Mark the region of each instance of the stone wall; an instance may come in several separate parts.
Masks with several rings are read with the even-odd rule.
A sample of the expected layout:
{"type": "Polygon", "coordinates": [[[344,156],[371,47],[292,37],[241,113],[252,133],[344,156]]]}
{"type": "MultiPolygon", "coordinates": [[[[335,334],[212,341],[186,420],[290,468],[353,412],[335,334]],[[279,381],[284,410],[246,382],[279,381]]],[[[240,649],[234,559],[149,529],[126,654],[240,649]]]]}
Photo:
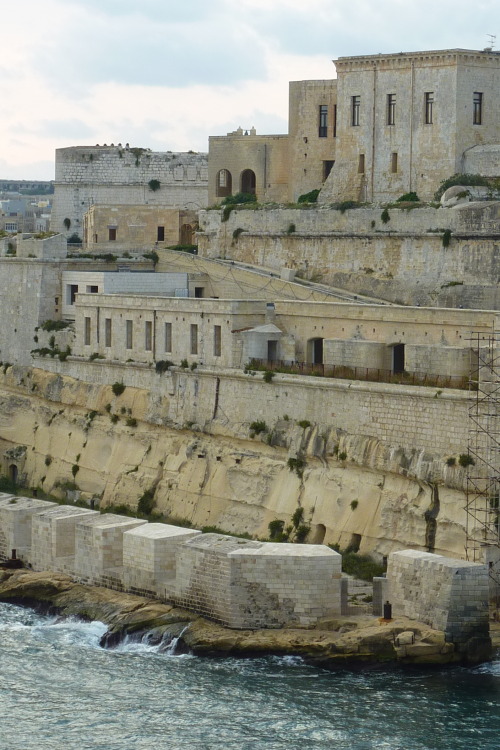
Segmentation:
{"type": "Polygon", "coordinates": [[[448,640],[455,642],[463,642],[474,636],[488,635],[488,608],[489,586],[487,565],[452,559],[414,550],[405,550],[390,554],[387,575],[393,615],[403,615],[426,623],[435,629],[444,631],[448,640]]]}
{"type": "Polygon", "coordinates": [[[51,221],[51,228],[68,236],[76,232],[81,238],[83,234],[83,215],[93,205],[136,205],[147,204],[196,210],[207,205],[207,154],[160,152],[153,152],[147,149],[119,146],[71,147],[56,150],[56,179],[51,221]],[[160,188],[154,191],[148,186],[151,179],[160,182],[160,188]],[[69,218],[69,227],[63,222],[69,218]]]}
{"type": "Polygon", "coordinates": [[[500,305],[498,286],[494,280],[500,277],[500,268],[496,228],[500,203],[475,203],[447,209],[422,208],[409,211],[397,208],[389,208],[390,221],[384,225],[381,219],[382,210],[361,208],[343,212],[332,208],[239,210],[233,211],[227,222],[221,222],[219,211],[200,212],[199,255],[212,258],[221,257],[265,267],[279,273],[282,268],[294,269],[300,276],[364,295],[410,305],[480,309],[498,309],[500,305]],[[443,233],[447,228],[453,232],[449,246],[443,247],[443,233]],[[237,229],[243,229],[235,243],[232,233],[237,229]],[[296,232],[286,232],[292,223],[296,232]]]}
{"type": "Polygon", "coordinates": [[[31,560],[32,548],[32,520],[35,515],[53,507],[55,503],[40,500],[21,497],[14,497],[5,493],[1,493],[0,500],[0,560],[4,561],[10,558],[13,550],[16,550],[16,557],[28,564],[31,560]]]}

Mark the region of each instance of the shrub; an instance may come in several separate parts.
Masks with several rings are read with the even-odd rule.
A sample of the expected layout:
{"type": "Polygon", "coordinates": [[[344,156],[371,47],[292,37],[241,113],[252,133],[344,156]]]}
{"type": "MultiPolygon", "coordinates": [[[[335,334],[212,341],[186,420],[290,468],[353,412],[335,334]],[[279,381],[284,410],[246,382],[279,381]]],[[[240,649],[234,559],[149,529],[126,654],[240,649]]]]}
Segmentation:
{"type": "Polygon", "coordinates": [[[65,218],[63,221],[63,224],[67,231],[68,230],[69,230],[71,225],[71,221],[69,218],[65,218]]]}
{"type": "Polygon", "coordinates": [[[149,189],[154,192],[158,191],[160,189],[161,185],[160,181],[156,179],[151,179],[148,183],[149,189]]]}
{"type": "Polygon", "coordinates": [[[266,370],[263,375],[263,378],[266,383],[271,383],[273,379],[275,376],[275,372],[274,372],[270,370],[266,370]]]}
{"type": "Polygon", "coordinates": [[[298,197],[297,203],[316,203],[319,195],[320,191],[319,189],[314,189],[307,193],[302,195],[298,197]]]}
{"type": "Polygon", "coordinates": [[[171,366],[174,366],[174,363],[169,360],[158,360],[155,365],[155,369],[157,373],[161,374],[166,371],[168,371],[171,366]]]}
{"type": "Polygon", "coordinates": [[[310,531],[310,526],[306,524],[301,524],[296,528],[294,540],[298,543],[304,543],[310,531]]]}
{"type": "Polygon", "coordinates": [[[390,220],[390,216],[389,212],[387,208],[386,208],[382,211],[381,216],[381,221],[385,224],[389,222],[390,220]]]}
{"type": "Polygon", "coordinates": [[[449,246],[451,241],[452,233],[450,229],[446,229],[443,234],[442,239],[442,246],[445,248],[449,246]]]}
{"type": "Polygon", "coordinates": [[[70,324],[69,322],[61,320],[48,320],[43,323],[40,326],[41,329],[47,332],[58,331],[68,327],[70,324]]]}
{"type": "Polygon", "coordinates": [[[97,359],[104,359],[104,356],[101,354],[97,352],[93,352],[89,357],[89,361],[93,361],[97,359]]]}
{"type": "Polygon", "coordinates": [[[242,232],[244,231],[244,229],[240,227],[239,227],[234,230],[232,235],[233,237],[233,239],[237,239],[242,232]]]}
{"type": "Polygon", "coordinates": [[[304,429],[306,429],[310,427],[311,426],[311,422],[308,420],[302,420],[297,422],[297,424],[304,429]]]}
{"type": "Polygon", "coordinates": [[[294,223],[290,223],[287,230],[287,234],[290,234],[295,233],[296,229],[296,227],[294,223]]]}
{"type": "Polygon", "coordinates": [[[345,451],[341,451],[343,452],[338,453],[338,459],[341,461],[345,461],[347,458],[347,454],[345,451]]]}
{"type": "Polygon", "coordinates": [[[145,491],[141,497],[139,498],[137,508],[138,512],[144,515],[150,515],[156,505],[154,498],[155,489],[151,489],[145,491]]]}
{"type": "Polygon", "coordinates": [[[48,454],[45,458],[45,464],[48,468],[52,462],[52,457],[49,455],[48,454]]]}
{"type": "Polygon", "coordinates": [[[454,457],[448,457],[446,461],[447,466],[454,466],[456,463],[456,458],[454,457]]]}
{"type": "Polygon", "coordinates": [[[482,186],[489,186],[489,179],[479,174],[463,174],[457,173],[442,181],[434,196],[435,201],[439,201],[444,193],[448,188],[456,185],[471,186],[477,185],[482,186]]]}
{"type": "Polygon", "coordinates": [[[287,465],[290,471],[294,471],[300,479],[303,477],[304,469],[306,465],[305,460],[300,456],[294,457],[289,457],[287,461],[287,465]]]}
{"type": "Polygon", "coordinates": [[[120,396],[124,391],[126,386],[122,383],[124,382],[120,382],[116,381],[112,386],[112,391],[115,396],[120,396]]]}
{"type": "Polygon", "coordinates": [[[250,429],[254,434],[258,434],[269,431],[267,425],[265,421],[259,420],[261,421],[255,421],[250,424],[250,429]]]}
{"type": "Polygon", "coordinates": [[[189,365],[187,359],[182,359],[180,364],[181,368],[186,369],[190,366],[189,365]]]}
{"type": "Polygon", "coordinates": [[[128,417],[126,420],[126,426],[134,428],[137,426],[137,419],[133,417],[128,417]]]}
{"type": "Polygon", "coordinates": [[[468,454],[460,454],[458,461],[460,466],[466,468],[469,466],[474,466],[475,462],[471,455],[467,453],[468,454]]]}
{"type": "Polygon", "coordinates": [[[256,203],[256,198],[255,194],[238,192],[234,195],[225,197],[222,201],[222,205],[227,206],[231,205],[232,206],[239,204],[252,203],[256,203]]]}
{"type": "Polygon", "coordinates": [[[72,473],[73,477],[76,477],[77,472],[78,473],[80,466],[79,468],[78,464],[74,464],[72,467],[72,473]]]}
{"type": "Polygon", "coordinates": [[[198,364],[197,362],[192,362],[190,367],[191,371],[197,370],[198,364]]]}
{"type": "Polygon", "coordinates": [[[67,239],[67,244],[69,245],[73,245],[82,244],[82,240],[80,236],[75,232],[67,239]]]}
{"type": "Polygon", "coordinates": [[[119,416],[116,414],[112,414],[111,416],[111,420],[112,424],[116,424],[119,420],[119,416]]]}
{"type": "Polygon", "coordinates": [[[157,252],[154,250],[150,252],[148,252],[143,254],[143,257],[152,261],[155,266],[156,266],[159,260],[159,256],[157,252]]]}
{"type": "Polygon", "coordinates": [[[351,551],[342,552],[342,571],[359,579],[370,581],[375,577],[381,576],[384,571],[384,566],[374,561],[369,555],[364,555],[351,551]]]}
{"type": "Polygon", "coordinates": [[[356,201],[349,200],[347,201],[343,201],[338,205],[338,209],[342,215],[345,211],[358,207],[359,205],[356,201]]]}
{"type": "Polygon", "coordinates": [[[283,534],[284,528],[284,521],[279,519],[275,519],[268,524],[269,533],[270,541],[282,541],[283,534]]]}
{"type": "Polygon", "coordinates": [[[359,503],[358,500],[352,500],[350,504],[351,510],[353,511],[357,508],[359,503]]]}
{"type": "Polygon", "coordinates": [[[408,192],[399,197],[396,202],[420,202],[420,200],[417,195],[416,192],[408,192]]]}

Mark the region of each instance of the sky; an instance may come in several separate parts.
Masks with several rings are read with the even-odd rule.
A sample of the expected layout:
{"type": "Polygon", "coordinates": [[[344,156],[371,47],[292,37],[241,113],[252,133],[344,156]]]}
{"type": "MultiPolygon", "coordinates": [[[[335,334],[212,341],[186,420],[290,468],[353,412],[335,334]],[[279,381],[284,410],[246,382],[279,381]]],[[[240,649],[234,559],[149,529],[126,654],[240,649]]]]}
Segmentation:
{"type": "Polygon", "coordinates": [[[500,0],[278,0],[43,0],[22,0],[20,7],[12,0],[2,0],[0,71],[0,179],[54,179],[55,149],[70,146],[121,143],[164,151],[208,151],[208,135],[224,135],[240,126],[246,129],[255,126],[258,134],[287,133],[288,81],[335,78],[334,58],[343,56],[455,48],[482,49],[489,45],[488,34],[499,35],[495,48],[500,50],[500,0]]]}

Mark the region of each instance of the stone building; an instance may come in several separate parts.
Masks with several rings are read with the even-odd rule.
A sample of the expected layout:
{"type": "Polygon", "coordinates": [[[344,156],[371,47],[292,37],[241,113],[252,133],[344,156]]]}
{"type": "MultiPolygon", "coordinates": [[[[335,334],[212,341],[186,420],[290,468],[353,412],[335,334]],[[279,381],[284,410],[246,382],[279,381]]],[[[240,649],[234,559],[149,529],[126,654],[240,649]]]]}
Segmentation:
{"type": "Polygon", "coordinates": [[[337,80],[291,82],[289,97],[289,134],[277,136],[257,136],[252,129],[247,136],[241,129],[224,137],[209,138],[209,204],[237,191],[254,192],[259,201],[294,201],[303,193],[322,188],[320,201],[326,203],[347,201],[374,202],[393,200],[408,192],[416,192],[422,200],[431,200],[441,181],[456,173],[475,172],[495,176],[500,173],[500,138],[498,88],[500,81],[500,55],[497,51],[448,50],[348,57],[336,59],[337,80]]]}
{"type": "Polygon", "coordinates": [[[83,243],[86,250],[103,252],[132,251],[163,247],[194,244],[194,232],[197,225],[197,213],[193,210],[184,210],[157,205],[143,205],[93,205],[85,214],[83,220],[83,243]]]}
{"type": "Polygon", "coordinates": [[[51,223],[51,229],[69,236],[75,233],[82,238],[84,214],[94,205],[109,205],[126,206],[151,205],[195,211],[207,205],[207,154],[188,153],[154,152],[147,149],[119,145],[89,146],[62,148],[56,150],[54,202],[51,223]]]}

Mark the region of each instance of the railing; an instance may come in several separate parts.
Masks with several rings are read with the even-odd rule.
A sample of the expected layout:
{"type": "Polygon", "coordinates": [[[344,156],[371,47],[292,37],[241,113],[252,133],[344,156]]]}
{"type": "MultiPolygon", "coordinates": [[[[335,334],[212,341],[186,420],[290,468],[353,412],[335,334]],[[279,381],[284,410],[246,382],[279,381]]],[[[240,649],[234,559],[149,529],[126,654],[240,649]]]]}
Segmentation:
{"type": "Polygon", "coordinates": [[[406,371],[398,373],[386,369],[361,367],[350,367],[342,365],[316,364],[283,360],[269,361],[261,359],[252,359],[246,367],[245,370],[268,370],[281,373],[330,378],[389,383],[404,385],[423,386],[441,388],[452,388],[468,390],[470,386],[468,376],[450,375],[443,375],[406,371]]]}

